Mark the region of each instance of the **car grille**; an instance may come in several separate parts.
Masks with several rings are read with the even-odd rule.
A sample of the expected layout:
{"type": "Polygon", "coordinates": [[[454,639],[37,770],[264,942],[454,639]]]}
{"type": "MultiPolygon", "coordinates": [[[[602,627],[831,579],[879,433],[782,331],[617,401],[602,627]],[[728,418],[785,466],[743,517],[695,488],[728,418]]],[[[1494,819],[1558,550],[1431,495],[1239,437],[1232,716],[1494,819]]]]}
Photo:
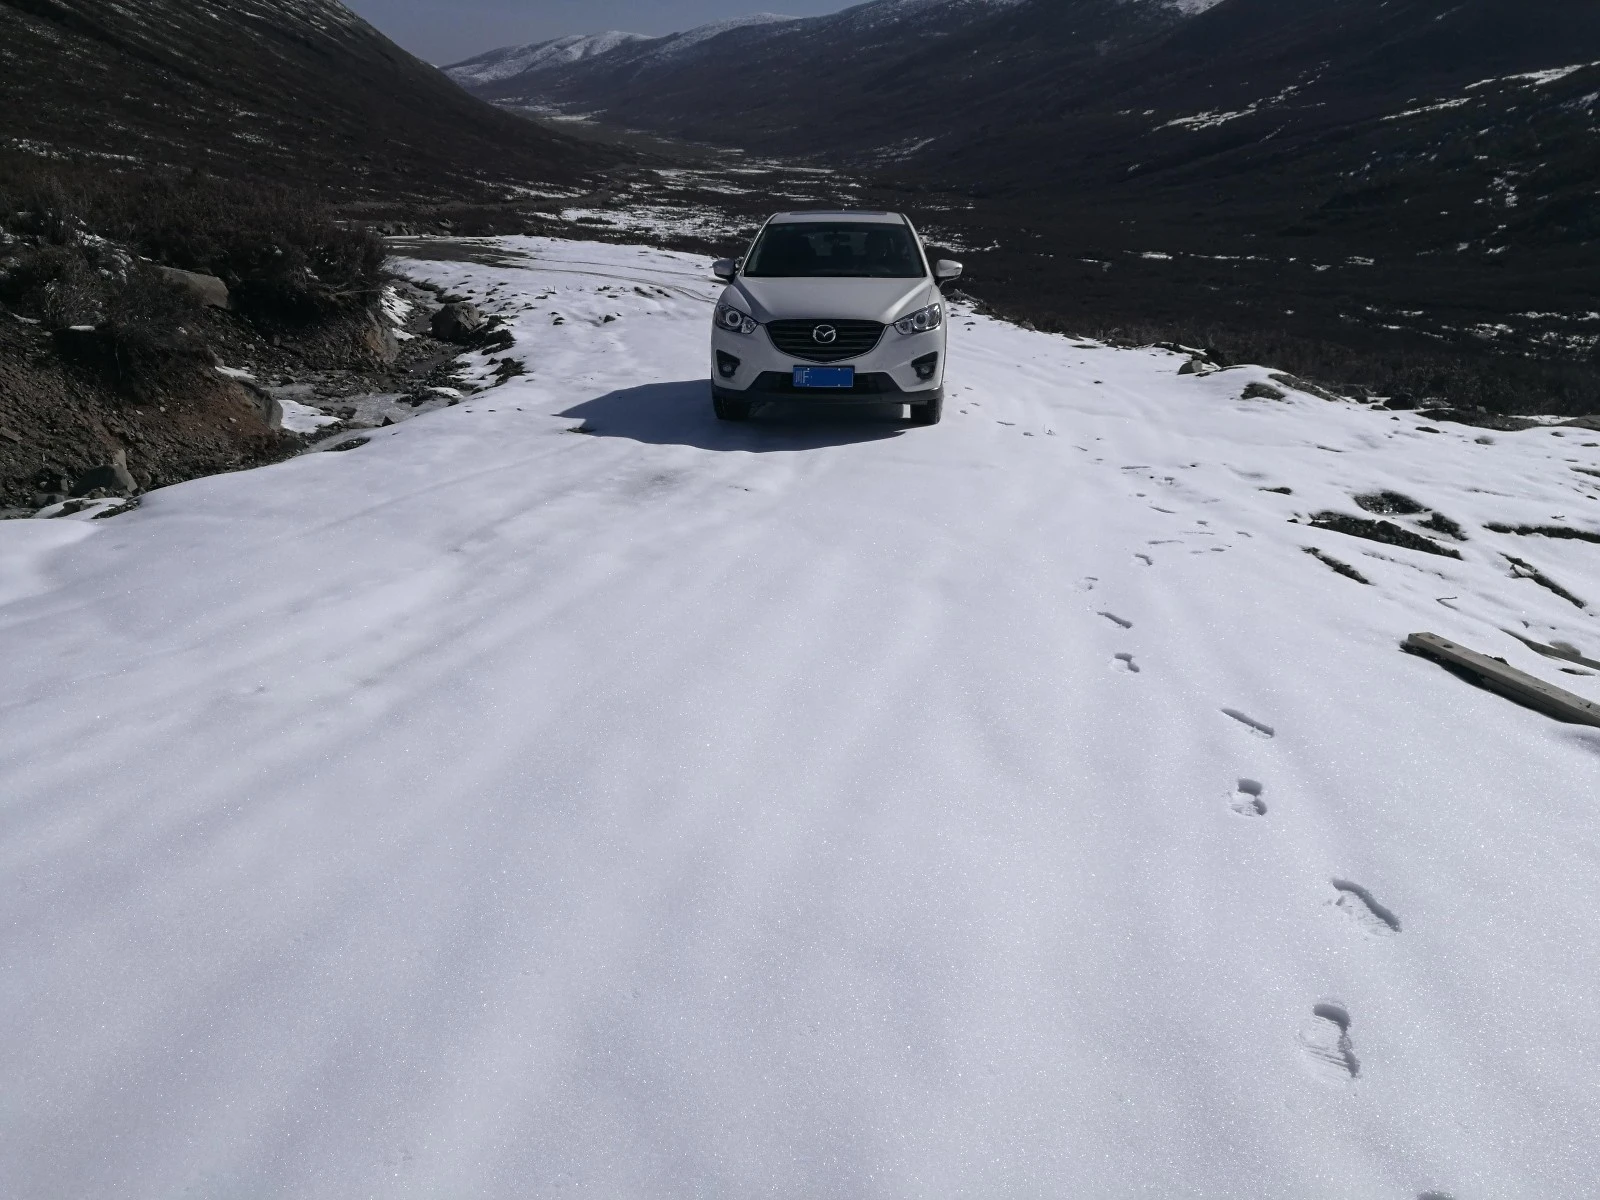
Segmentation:
{"type": "Polygon", "coordinates": [[[878,345],[886,327],[880,323],[860,320],[783,320],[770,322],[767,327],[772,342],[783,353],[802,360],[820,363],[834,363],[858,357],[868,353],[878,345]],[[828,342],[819,341],[816,336],[818,328],[832,328],[836,334],[835,340],[828,342]]]}

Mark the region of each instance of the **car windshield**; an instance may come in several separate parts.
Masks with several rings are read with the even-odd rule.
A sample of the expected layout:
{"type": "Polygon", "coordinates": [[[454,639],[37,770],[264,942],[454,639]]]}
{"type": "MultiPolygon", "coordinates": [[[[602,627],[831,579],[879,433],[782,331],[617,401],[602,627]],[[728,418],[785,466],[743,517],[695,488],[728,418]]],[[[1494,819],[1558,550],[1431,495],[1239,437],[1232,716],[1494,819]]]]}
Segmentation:
{"type": "Polygon", "coordinates": [[[921,254],[910,229],[902,224],[872,223],[808,223],[768,224],[752,251],[744,269],[745,276],[776,278],[918,278],[927,273],[921,254]]]}

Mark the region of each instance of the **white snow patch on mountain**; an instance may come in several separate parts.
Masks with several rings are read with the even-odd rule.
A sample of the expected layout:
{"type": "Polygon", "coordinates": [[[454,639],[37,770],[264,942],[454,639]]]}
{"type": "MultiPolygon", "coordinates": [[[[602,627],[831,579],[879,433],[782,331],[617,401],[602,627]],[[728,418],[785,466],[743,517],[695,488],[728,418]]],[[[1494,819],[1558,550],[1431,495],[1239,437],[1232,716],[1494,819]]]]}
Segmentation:
{"type": "Polygon", "coordinates": [[[1021,4],[1026,0],[867,0],[869,1],[833,14],[808,19],[808,24],[820,27],[839,27],[862,29],[893,24],[941,9],[980,14],[1021,4]]]}
{"type": "Polygon", "coordinates": [[[1518,83],[1527,86],[1547,86],[1582,71],[1600,67],[1600,60],[1502,77],[1495,77],[1483,80],[1467,85],[1468,91],[1498,83],[1518,83]]]}
{"type": "Polygon", "coordinates": [[[840,12],[819,17],[799,18],[771,13],[759,13],[713,22],[676,34],[650,36],[617,32],[569,37],[527,46],[498,49],[445,68],[446,73],[466,87],[526,74],[532,74],[609,54],[620,48],[654,42],[642,61],[668,60],[687,53],[724,34],[741,29],[768,27],[780,35],[786,27],[867,30],[914,18],[928,9],[953,8],[969,12],[984,12],[1012,6],[1024,0],[872,0],[840,12]]]}
{"type": "Polygon", "coordinates": [[[652,36],[618,31],[609,31],[599,34],[571,36],[525,46],[499,49],[445,68],[445,73],[463,85],[488,83],[514,76],[567,65],[608,53],[620,47],[659,39],[652,36]]]}
{"type": "Polygon", "coordinates": [[[1465,106],[1471,102],[1471,98],[1457,98],[1440,101],[1383,117],[1384,121],[1393,121],[1434,112],[1448,110],[1465,106]]]}
{"type": "Polygon", "coordinates": [[[1397,648],[1425,628],[1596,699],[1600,676],[1529,641],[1600,659],[1600,621],[1535,578],[1600,603],[1600,546],[1489,531],[1489,522],[1600,531],[1600,438],[1580,428],[1495,434],[1314,398],[1258,366],[1180,377],[1184,356],[1030,332],[951,306],[950,395],[943,425],[912,430],[895,410],[772,414],[742,427],[715,422],[707,394],[710,261],[648,248],[508,238],[468,246],[502,265],[407,261],[401,267],[506,319],[514,346],[462,358],[464,376],[486,384],[508,356],[528,374],[334,452],[162,489],[116,519],[0,521],[0,962],[0,1195],[123,1197],[1185,1196],[1242,1197],[1587,1196],[1600,1176],[1600,1062],[1592,1000],[1600,989],[1600,730],[1558,725],[1397,648]],[[1380,544],[1308,523],[1383,490],[1406,494],[1426,512],[1382,518],[1461,557],[1380,544]]]}
{"type": "Polygon", "coordinates": [[[788,24],[798,19],[793,17],[768,13],[761,13],[711,23],[671,36],[663,41],[657,52],[664,57],[686,51],[706,41],[737,29],[788,24]]]}
{"type": "Polygon", "coordinates": [[[538,73],[609,54],[621,48],[653,43],[652,54],[667,57],[683,53],[713,38],[736,29],[787,23],[797,19],[767,12],[709,23],[684,32],[665,35],[646,35],[616,31],[597,34],[571,36],[526,46],[498,49],[445,68],[446,73],[465,86],[487,83],[520,75],[538,73]]]}

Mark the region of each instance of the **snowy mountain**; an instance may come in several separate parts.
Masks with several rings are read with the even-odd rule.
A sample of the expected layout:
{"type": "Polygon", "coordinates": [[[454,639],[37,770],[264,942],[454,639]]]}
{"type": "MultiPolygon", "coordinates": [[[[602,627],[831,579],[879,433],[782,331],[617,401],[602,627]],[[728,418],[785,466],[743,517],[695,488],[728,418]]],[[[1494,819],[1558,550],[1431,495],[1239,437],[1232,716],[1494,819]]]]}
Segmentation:
{"type": "Polygon", "coordinates": [[[656,40],[648,35],[611,31],[592,35],[576,35],[528,45],[494,50],[446,68],[446,74],[467,88],[520,76],[529,76],[554,67],[567,65],[605,54],[623,45],[656,40]]]}
{"type": "Polygon", "coordinates": [[[658,45],[651,48],[654,53],[664,58],[682,53],[712,39],[736,30],[758,30],[787,24],[798,19],[789,16],[767,13],[760,13],[742,17],[730,18],[700,26],[682,33],[670,35],[661,39],[658,45]]]}
{"type": "Polygon", "coordinates": [[[984,253],[978,286],[1034,319],[1168,337],[1175,326],[1209,344],[1245,328],[1234,347],[1302,345],[1304,369],[1399,390],[1384,362],[1416,357],[1404,394],[1437,395],[1464,360],[1504,355],[1507,364],[1476,399],[1518,394],[1517,404],[1580,404],[1594,389],[1563,373],[1519,383],[1513,360],[1527,353],[1577,363],[1594,350],[1592,279],[1600,272],[1600,105],[1600,5],[1558,0],[1240,0],[1180,5],[1132,0],[1020,0],[999,6],[918,2],[878,4],[703,43],[708,57],[650,63],[626,50],[482,94],[587,112],[624,126],[884,176],[938,201],[939,223],[984,253]]]}
{"type": "Polygon", "coordinates": [[[766,56],[769,48],[802,55],[818,46],[848,44],[859,51],[863,37],[870,42],[900,38],[910,45],[940,36],[1017,4],[1023,0],[870,0],[836,14],[801,19],[764,12],[715,22],[684,32],[658,37],[611,33],[566,38],[529,46],[499,49],[445,68],[446,74],[486,98],[527,102],[557,102],[570,91],[597,94],[623,81],[670,80],[706,70],[720,55],[766,56]]]}
{"type": "MultiPolygon", "coordinates": [[[[620,44],[574,63],[543,59],[529,71],[482,78],[486,64],[516,61],[516,50],[497,51],[446,70],[477,96],[514,107],[534,106],[597,114],[618,124],[707,141],[760,146],[763,150],[868,154],[909,141],[932,120],[948,123],[952,111],[938,103],[899,113],[894,106],[926,93],[956,104],[970,89],[962,81],[974,68],[1002,75],[1014,57],[1030,55],[1036,47],[1009,32],[1008,22],[1038,0],[872,0],[837,13],[799,20],[767,16],[725,22],[672,37],[620,44]]],[[[1050,0],[1051,10],[1071,15],[1075,24],[1052,42],[1061,66],[1094,57],[1168,27],[1184,16],[1171,0],[1050,0]]]]}
{"type": "Polygon", "coordinates": [[[579,63],[585,63],[626,47],[638,52],[628,57],[631,62],[665,60],[730,31],[783,23],[796,19],[772,14],[756,14],[711,23],[680,33],[656,36],[613,31],[589,35],[575,35],[523,46],[496,49],[444,68],[446,74],[469,90],[514,79],[527,86],[540,75],[579,63]]]}
{"type": "Polygon", "coordinates": [[[1574,427],[1494,434],[1311,395],[1262,366],[1180,376],[1184,356],[1028,331],[953,306],[945,423],[912,432],[897,413],[768,414],[739,429],[713,420],[705,380],[710,260],[641,247],[508,238],[472,248],[474,263],[404,261],[399,268],[506,319],[512,347],[463,359],[463,375],[489,385],[504,353],[528,374],[334,452],[162,489],[126,516],[0,522],[0,896],[0,1194],[10,1197],[595,1198],[1394,1200],[1592,1198],[1600,1175],[1600,1061],[1593,1002],[1600,989],[1600,729],[1560,724],[1400,650],[1408,634],[1428,630],[1600,701],[1600,438],[1574,427]]]}
{"type": "Polygon", "coordinates": [[[549,182],[574,180],[604,160],[594,152],[467,97],[439,73],[399,48],[336,0],[141,0],[0,0],[6,31],[0,46],[0,106],[6,113],[0,146],[41,155],[90,155],[110,168],[171,165],[227,175],[265,176],[387,196],[459,189],[459,179],[487,177],[549,182]]]}

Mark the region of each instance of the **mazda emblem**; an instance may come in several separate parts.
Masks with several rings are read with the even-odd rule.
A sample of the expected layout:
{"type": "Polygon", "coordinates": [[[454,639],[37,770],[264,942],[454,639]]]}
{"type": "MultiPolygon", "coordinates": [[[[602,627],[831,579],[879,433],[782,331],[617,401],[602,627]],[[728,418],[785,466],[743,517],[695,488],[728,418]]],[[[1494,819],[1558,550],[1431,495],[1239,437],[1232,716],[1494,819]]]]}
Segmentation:
{"type": "Polygon", "coordinates": [[[831,344],[837,341],[838,331],[833,325],[817,325],[813,332],[813,339],[820,344],[831,344]]]}

